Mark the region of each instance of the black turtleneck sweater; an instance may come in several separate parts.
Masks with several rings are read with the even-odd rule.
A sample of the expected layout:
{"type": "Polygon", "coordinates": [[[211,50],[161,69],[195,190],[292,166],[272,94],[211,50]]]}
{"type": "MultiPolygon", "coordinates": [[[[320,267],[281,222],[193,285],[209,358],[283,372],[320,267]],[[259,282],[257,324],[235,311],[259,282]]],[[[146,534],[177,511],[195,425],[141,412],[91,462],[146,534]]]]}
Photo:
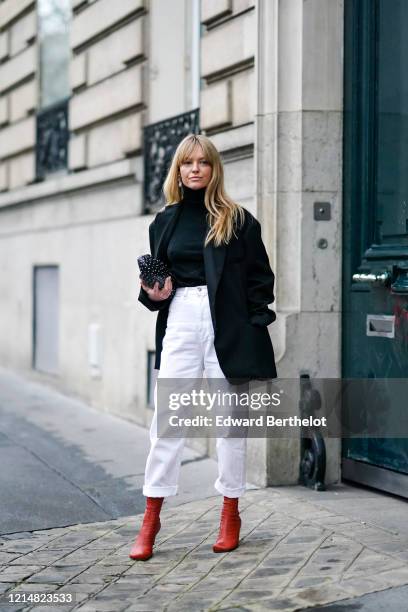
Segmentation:
{"type": "Polygon", "coordinates": [[[194,190],[183,185],[183,192],[182,209],[176,226],[169,241],[167,253],[171,271],[175,278],[178,287],[207,285],[203,255],[204,240],[209,228],[206,221],[207,210],[204,203],[205,188],[194,190]]]}

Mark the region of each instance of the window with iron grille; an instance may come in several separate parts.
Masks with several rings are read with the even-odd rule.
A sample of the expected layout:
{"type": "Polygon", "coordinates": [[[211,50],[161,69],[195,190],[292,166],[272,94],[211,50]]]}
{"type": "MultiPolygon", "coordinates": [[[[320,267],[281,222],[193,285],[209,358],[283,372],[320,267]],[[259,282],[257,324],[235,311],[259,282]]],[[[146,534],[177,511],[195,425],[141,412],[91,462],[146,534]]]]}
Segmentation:
{"type": "Polygon", "coordinates": [[[67,152],[69,135],[68,124],[68,103],[70,95],[69,75],[70,53],[69,31],[71,22],[71,0],[38,0],[37,7],[39,46],[39,69],[40,81],[36,131],[36,171],[37,181],[45,178],[47,174],[67,168],[67,152]]]}
{"type": "Polygon", "coordinates": [[[163,206],[164,200],[162,189],[174,152],[178,145],[184,137],[191,133],[199,134],[199,108],[187,112],[144,127],[144,193],[145,213],[153,212],[163,206]]]}

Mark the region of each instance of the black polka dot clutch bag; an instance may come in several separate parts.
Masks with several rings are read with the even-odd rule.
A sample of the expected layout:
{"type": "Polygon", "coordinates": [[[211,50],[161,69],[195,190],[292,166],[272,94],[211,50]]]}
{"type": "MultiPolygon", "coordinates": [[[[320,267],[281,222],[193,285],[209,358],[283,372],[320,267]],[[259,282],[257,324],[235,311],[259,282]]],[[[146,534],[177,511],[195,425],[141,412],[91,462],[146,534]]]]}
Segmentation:
{"type": "Polygon", "coordinates": [[[160,259],[152,257],[150,254],[139,256],[137,260],[140,271],[140,277],[148,287],[153,288],[157,280],[160,289],[164,287],[165,279],[169,276],[171,276],[172,284],[172,291],[169,297],[172,298],[176,291],[176,283],[168,268],[160,259]]]}

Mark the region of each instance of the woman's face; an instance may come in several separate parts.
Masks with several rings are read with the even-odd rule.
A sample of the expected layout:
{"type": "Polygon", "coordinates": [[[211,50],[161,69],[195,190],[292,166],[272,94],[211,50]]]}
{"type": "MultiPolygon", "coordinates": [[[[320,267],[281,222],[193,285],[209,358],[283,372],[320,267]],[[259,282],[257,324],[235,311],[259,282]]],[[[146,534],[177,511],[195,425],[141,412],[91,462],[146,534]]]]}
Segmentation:
{"type": "Polygon", "coordinates": [[[192,189],[196,189],[205,188],[210,181],[212,173],[212,168],[209,162],[205,157],[201,146],[197,145],[193,150],[189,158],[186,159],[180,166],[179,170],[182,183],[186,186],[192,189]]]}

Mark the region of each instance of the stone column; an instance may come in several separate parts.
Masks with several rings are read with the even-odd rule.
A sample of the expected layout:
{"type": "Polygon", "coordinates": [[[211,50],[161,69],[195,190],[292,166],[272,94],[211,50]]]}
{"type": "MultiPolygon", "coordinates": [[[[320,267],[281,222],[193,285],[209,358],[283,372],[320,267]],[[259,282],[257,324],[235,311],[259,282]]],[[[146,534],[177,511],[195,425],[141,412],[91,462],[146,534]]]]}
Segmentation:
{"type": "MultiPolygon", "coordinates": [[[[293,378],[294,386],[298,390],[300,371],[308,371],[312,378],[336,378],[341,376],[340,336],[341,280],[341,229],[343,22],[343,0],[259,0],[257,6],[257,55],[256,170],[256,212],[262,226],[263,236],[276,277],[275,306],[278,318],[270,327],[279,378],[293,378]],[[314,221],[313,204],[320,201],[331,202],[331,221],[314,221]],[[327,248],[321,249],[317,245],[320,238],[327,239],[327,248]]],[[[267,485],[296,484],[299,475],[300,439],[271,440],[252,440],[248,452],[258,455],[266,469],[266,474],[253,470],[249,477],[267,485]]],[[[328,441],[327,482],[337,482],[340,474],[340,442],[333,439],[328,441]]]]}

